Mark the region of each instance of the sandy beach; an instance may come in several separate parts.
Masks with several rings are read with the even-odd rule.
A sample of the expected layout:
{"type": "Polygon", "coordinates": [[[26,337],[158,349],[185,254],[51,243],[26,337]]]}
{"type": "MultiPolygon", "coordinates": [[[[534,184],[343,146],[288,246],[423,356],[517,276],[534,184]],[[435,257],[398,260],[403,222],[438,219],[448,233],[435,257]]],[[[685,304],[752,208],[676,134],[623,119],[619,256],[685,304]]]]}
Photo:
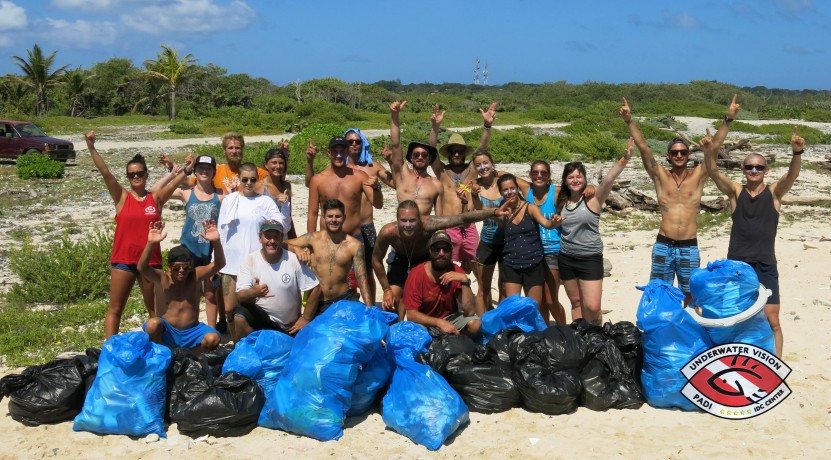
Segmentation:
{"type": "MultiPolygon", "coordinates": [[[[745,421],[728,421],[707,414],[655,409],[645,405],[637,410],[597,412],[581,408],[571,415],[553,416],[532,413],[520,408],[493,415],[470,413],[470,423],[462,428],[438,451],[431,451],[386,428],[377,409],[364,416],[347,419],[345,434],[339,441],[323,442],[261,427],[242,437],[195,439],[179,434],[174,424],[168,429],[168,438],[152,442],[120,436],[105,436],[73,432],[71,422],[33,428],[17,423],[8,416],[8,400],[0,401],[0,458],[197,458],[259,458],[289,455],[307,458],[651,458],[692,459],[722,457],[787,458],[831,458],[831,391],[831,336],[826,328],[831,328],[831,214],[827,207],[783,205],[776,244],[782,297],[781,318],[785,341],[783,359],[793,370],[787,382],[794,393],[772,411],[745,421]]],[[[641,293],[634,287],[648,283],[651,249],[657,232],[658,214],[635,211],[622,218],[604,212],[601,221],[605,257],[612,262],[612,275],[604,280],[603,299],[604,321],[634,321],[641,293]]],[[[722,226],[698,232],[702,264],[726,257],[730,220],[722,226]]],[[[789,196],[827,198],[831,192],[830,175],[805,167],[789,196]]],[[[633,159],[619,180],[630,180],[631,186],[654,197],[654,189],[640,162],[633,159]]],[[[294,219],[303,233],[308,194],[300,176],[294,176],[294,219]]],[[[765,150],[779,154],[767,181],[783,176],[790,158],[787,146],[764,146],[765,150]]],[[[98,197],[104,186],[90,192],[89,220],[111,214],[111,203],[98,197]]],[[[377,227],[394,220],[395,193],[385,187],[385,206],[375,217],[377,227]]],[[[154,141],[150,144],[136,141],[129,147],[181,151],[194,142],[154,141]]],[[[170,235],[178,235],[183,221],[182,210],[168,209],[164,213],[170,235]]],[[[804,162],[816,161],[828,154],[830,146],[808,146],[804,162]]],[[[690,126],[689,133],[703,133],[704,127],[712,127],[711,120],[695,122],[688,117],[678,117],[690,126]]],[[[528,165],[498,165],[503,170],[527,176],[528,165]]],[[[703,195],[710,197],[721,196],[710,180],[703,195]]],[[[100,150],[123,148],[118,142],[101,143],[100,150]]],[[[563,163],[553,163],[554,178],[559,177],[563,163]]],[[[597,166],[589,167],[589,176],[596,176],[597,166]]],[[[20,370],[0,368],[0,375],[20,370]]],[[[567,306],[565,294],[561,288],[560,301],[567,306]]],[[[738,171],[730,171],[729,177],[739,179],[738,171]]],[[[731,133],[728,140],[742,137],[740,133],[731,133]]],[[[284,136],[276,135],[263,140],[278,140],[284,136]]],[[[818,128],[831,132],[827,123],[818,128]]],[[[600,165],[606,172],[611,163],[600,165]]]]}

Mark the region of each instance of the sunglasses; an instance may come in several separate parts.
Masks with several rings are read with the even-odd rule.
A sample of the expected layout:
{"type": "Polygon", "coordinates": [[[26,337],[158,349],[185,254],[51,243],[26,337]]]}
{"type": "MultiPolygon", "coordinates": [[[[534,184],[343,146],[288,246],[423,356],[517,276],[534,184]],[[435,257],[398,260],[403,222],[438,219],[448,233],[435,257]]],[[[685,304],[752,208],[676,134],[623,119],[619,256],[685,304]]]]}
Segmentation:
{"type": "Polygon", "coordinates": [[[250,184],[252,184],[257,182],[257,178],[240,178],[240,182],[244,184],[252,183],[250,184]]]}
{"type": "Polygon", "coordinates": [[[684,156],[689,154],[690,153],[688,149],[674,149],[669,151],[669,155],[672,156],[684,156]]]}
{"type": "Polygon", "coordinates": [[[758,165],[743,165],[743,169],[748,172],[762,172],[766,169],[766,165],[760,165],[756,164],[758,165]]]}
{"type": "Polygon", "coordinates": [[[450,254],[452,250],[452,247],[447,245],[435,245],[437,246],[432,246],[430,249],[431,253],[435,254],[439,254],[443,252],[446,254],[450,254]]]}
{"type": "Polygon", "coordinates": [[[464,155],[466,151],[465,149],[451,149],[453,150],[449,150],[449,154],[452,155],[464,155]]]}
{"type": "Polygon", "coordinates": [[[547,178],[550,177],[550,173],[548,171],[544,170],[535,170],[530,172],[530,176],[533,177],[547,178]]]}
{"type": "Polygon", "coordinates": [[[429,158],[430,156],[429,152],[423,151],[416,151],[412,152],[411,157],[416,158],[421,158],[419,157],[425,158],[429,158]]]}
{"type": "Polygon", "coordinates": [[[347,140],[348,143],[354,145],[362,145],[362,140],[358,139],[356,140],[347,140]]]}
{"type": "Polygon", "coordinates": [[[174,264],[169,267],[171,271],[187,271],[191,269],[191,264],[187,263],[183,264],[175,263],[177,264],[174,264]]]}
{"type": "Polygon", "coordinates": [[[139,178],[145,178],[148,172],[144,171],[139,171],[137,172],[128,172],[126,173],[126,177],[130,179],[139,178]]]}

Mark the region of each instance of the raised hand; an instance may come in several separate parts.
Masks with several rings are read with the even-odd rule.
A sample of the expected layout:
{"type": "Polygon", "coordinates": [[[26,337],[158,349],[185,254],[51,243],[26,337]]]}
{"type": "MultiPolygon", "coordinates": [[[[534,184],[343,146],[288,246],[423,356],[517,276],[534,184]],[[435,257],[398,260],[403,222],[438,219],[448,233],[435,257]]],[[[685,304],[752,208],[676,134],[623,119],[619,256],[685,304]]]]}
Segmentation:
{"type": "Polygon", "coordinates": [[[195,162],[195,157],[191,154],[190,154],[186,157],[185,162],[185,164],[183,168],[184,169],[186,173],[192,173],[193,171],[194,166],[195,162]]]}
{"type": "Polygon", "coordinates": [[[84,135],[86,143],[88,147],[89,148],[93,148],[96,141],[96,135],[94,131],[89,131],[84,134],[84,135]]]}
{"type": "Polygon", "coordinates": [[[220,240],[220,236],[218,231],[217,226],[215,221],[209,219],[202,222],[203,232],[200,233],[200,236],[206,240],[212,242],[220,240]]]}
{"type": "Polygon", "coordinates": [[[628,123],[632,120],[631,110],[625,97],[622,97],[623,102],[623,106],[619,110],[620,117],[624,120],[624,122],[628,123]]]}
{"type": "Polygon", "coordinates": [[[441,111],[439,104],[433,104],[432,106],[431,123],[437,126],[441,124],[446,113],[446,111],[441,111]]]}
{"type": "Polygon", "coordinates": [[[282,151],[288,156],[290,150],[289,143],[285,141],[281,141],[278,145],[278,149],[282,151]]]}
{"type": "Polygon", "coordinates": [[[165,225],[165,221],[155,221],[150,223],[149,227],[148,238],[148,244],[154,244],[159,243],[165,239],[168,233],[163,232],[165,225]]]}
{"type": "Polygon", "coordinates": [[[384,146],[381,153],[382,157],[389,163],[391,162],[392,156],[392,150],[388,148],[388,144],[385,138],[384,145],[384,146]]]}
{"type": "Polygon", "coordinates": [[[713,139],[709,129],[708,127],[706,130],[706,135],[699,140],[699,146],[701,147],[702,151],[707,151],[712,148],[712,143],[713,139]]]}
{"type": "Polygon", "coordinates": [[[627,147],[624,153],[624,157],[627,161],[631,159],[635,143],[634,138],[630,136],[627,143],[627,147]]]}
{"type": "Polygon", "coordinates": [[[733,97],[732,101],[729,106],[728,108],[727,115],[728,118],[735,119],[738,114],[740,110],[740,105],[736,102],[737,100],[737,94],[734,94],[733,97]]]}
{"type": "Polygon", "coordinates": [[[798,128],[794,124],[792,133],[791,142],[790,142],[793,152],[800,152],[804,151],[805,142],[804,138],[803,138],[798,135],[798,128]]]}
{"type": "Polygon", "coordinates": [[[495,216],[500,217],[509,218],[512,214],[513,212],[510,207],[508,201],[503,201],[503,202],[500,206],[500,207],[495,210],[495,216]]]}
{"type": "Polygon", "coordinates": [[[486,126],[492,126],[494,122],[496,115],[496,110],[497,102],[491,103],[486,111],[480,108],[479,110],[483,118],[484,124],[486,126]]]}
{"type": "Polygon", "coordinates": [[[392,114],[397,115],[403,109],[407,102],[408,101],[405,100],[401,101],[394,101],[394,102],[390,104],[390,110],[392,114]]]}
{"type": "Polygon", "coordinates": [[[308,146],[306,151],[306,155],[307,159],[312,160],[316,157],[317,151],[317,149],[315,145],[314,145],[311,137],[309,137],[308,142],[308,146]]]}
{"type": "Polygon", "coordinates": [[[163,165],[168,171],[172,171],[175,164],[166,154],[160,154],[158,159],[159,163],[163,165]]]}

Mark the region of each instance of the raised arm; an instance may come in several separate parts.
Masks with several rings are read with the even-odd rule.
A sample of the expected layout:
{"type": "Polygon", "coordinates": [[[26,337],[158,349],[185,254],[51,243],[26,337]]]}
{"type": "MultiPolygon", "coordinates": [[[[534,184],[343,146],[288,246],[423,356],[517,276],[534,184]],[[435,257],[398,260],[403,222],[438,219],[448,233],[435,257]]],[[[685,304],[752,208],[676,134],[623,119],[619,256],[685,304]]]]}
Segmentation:
{"type": "Polygon", "coordinates": [[[602,205],[610,193],[614,182],[619,176],[625,168],[632,155],[635,143],[634,138],[630,137],[628,141],[626,149],[623,156],[619,159],[609,171],[598,186],[595,195],[587,203],[588,208],[595,212],[600,212],[602,205]]]}
{"type": "Polygon", "coordinates": [[[486,111],[480,108],[479,110],[483,118],[483,131],[480,140],[479,150],[487,150],[490,138],[490,131],[496,116],[496,110],[497,102],[492,102],[486,111]]]}
{"type": "Polygon", "coordinates": [[[157,221],[150,224],[148,235],[148,240],[137,264],[137,268],[143,277],[155,284],[160,284],[162,280],[161,276],[163,272],[150,266],[149,262],[154,246],[162,241],[166,238],[167,233],[163,231],[165,225],[163,221],[157,221]]]}
{"type": "Polygon", "coordinates": [[[740,106],[737,102],[737,94],[734,94],[732,101],[729,106],[724,121],[719,127],[712,141],[712,147],[717,154],[729,131],[729,125],[737,116],[740,110],[740,106]]]}
{"type": "Polygon", "coordinates": [[[792,157],[787,173],[773,184],[772,183],[771,190],[775,197],[779,202],[783,197],[792,187],[799,175],[801,164],[802,153],[804,152],[805,142],[804,138],[799,136],[797,130],[797,126],[794,125],[791,139],[792,157]]]}
{"type": "Polygon", "coordinates": [[[657,183],[662,178],[658,171],[658,164],[654,157],[653,153],[643,135],[632,117],[631,110],[625,97],[622,97],[623,105],[619,110],[619,114],[629,129],[631,138],[633,138],[635,144],[639,150],[644,167],[651,179],[657,183]]]}
{"type": "Polygon", "coordinates": [[[84,134],[87,147],[89,151],[94,164],[102,176],[109,193],[117,207],[122,199],[125,191],[113,174],[109,170],[102,157],[100,156],[95,147],[96,136],[94,131],[90,131],[84,134]]]}
{"type": "Polygon", "coordinates": [[[213,252],[214,257],[212,262],[204,266],[196,267],[195,272],[197,279],[204,279],[209,278],[218,272],[224,267],[226,262],[224,252],[220,240],[220,236],[215,222],[211,220],[207,220],[203,222],[203,231],[199,236],[210,242],[213,252]]]}
{"type": "Polygon", "coordinates": [[[712,179],[718,189],[723,193],[727,194],[729,199],[733,200],[737,197],[740,190],[740,185],[729,178],[720,171],[717,165],[717,149],[713,148],[713,141],[708,128],[706,136],[701,139],[699,143],[704,154],[704,166],[706,174],[712,179]]]}
{"type": "Polygon", "coordinates": [[[391,168],[393,172],[393,176],[398,183],[402,173],[404,159],[403,158],[403,149],[400,138],[400,123],[399,116],[400,112],[406,104],[406,100],[402,101],[395,101],[390,106],[391,122],[390,133],[392,148],[392,154],[390,162],[391,168]]]}
{"type": "Polygon", "coordinates": [[[306,164],[304,173],[305,179],[305,186],[308,188],[314,175],[314,160],[317,154],[317,150],[312,141],[312,137],[309,137],[308,142],[309,142],[306,153],[306,164]]]}
{"type": "Polygon", "coordinates": [[[315,181],[324,176],[319,176],[311,181],[309,188],[308,206],[307,227],[307,233],[314,233],[317,229],[317,224],[319,217],[319,212],[320,208],[318,187],[315,181]]]}
{"type": "MultiPolygon", "coordinates": [[[[389,171],[379,162],[375,162],[376,174],[381,181],[388,186],[395,189],[395,181],[391,171],[389,171]]],[[[389,164],[391,157],[391,150],[389,150],[386,139],[384,145],[382,152],[382,156],[389,164]]]]}
{"type": "Polygon", "coordinates": [[[184,167],[176,171],[176,167],[173,167],[177,174],[172,179],[159,190],[155,192],[152,192],[154,199],[159,207],[163,206],[170,198],[178,188],[181,181],[185,179],[187,175],[193,172],[195,158],[189,155],[184,167]]]}
{"type": "Polygon", "coordinates": [[[499,208],[490,208],[466,212],[459,215],[445,216],[424,216],[424,228],[426,232],[431,232],[457,226],[466,225],[484,220],[491,217],[508,216],[511,212],[508,207],[507,203],[503,203],[499,208]]]}
{"type": "MultiPolygon", "coordinates": [[[[431,125],[431,129],[429,135],[429,144],[434,147],[437,146],[439,134],[440,134],[441,124],[446,113],[446,111],[441,111],[439,104],[432,104],[431,125]]],[[[444,166],[438,154],[431,165],[430,165],[435,175],[440,178],[444,168],[444,166]]]]}

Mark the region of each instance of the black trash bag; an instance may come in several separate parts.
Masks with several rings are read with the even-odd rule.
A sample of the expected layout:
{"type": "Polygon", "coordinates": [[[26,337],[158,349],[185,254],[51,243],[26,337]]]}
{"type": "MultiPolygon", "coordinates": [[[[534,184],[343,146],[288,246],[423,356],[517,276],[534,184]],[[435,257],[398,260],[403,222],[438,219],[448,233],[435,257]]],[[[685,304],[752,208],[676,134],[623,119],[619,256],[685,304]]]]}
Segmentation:
{"type": "Polygon", "coordinates": [[[572,413],[577,409],[582,388],[579,370],[575,369],[567,369],[554,371],[541,365],[528,362],[514,368],[514,381],[521,396],[524,407],[533,412],[539,412],[550,415],[558,415],[572,413]]]}
{"type": "Polygon", "coordinates": [[[88,385],[92,381],[97,370],[97,361],[100,351],[96,349],[88,349],[87,354],[71,359],[54,360],[46,364],[28,367],[20,374],[11,374],[0,379],[0,400],[9,395],[9,415],[15,420],[29,426],[58,423],[71,420],[80,412],[83,406],[88,385]]]}
{"type": "Polygon", "coordinates": [[[233,372],[220,375],[222,366],[213,356],[194,355],[190,350],[176,347],[168,373],[169,390],[168,421],[177,424],[179,432],[196,437],[207,434],[218,437],[245,435],[255,427],[266,398],[259,384],[244,375],[233,372]]]}
{"type": "Polygon", "coordinates": [[[640,378],[643,367],[643,361],[644,355],[642,341],[642,331],[633,323],[627,321],[623,321],[614,324],[608,323],[604,326],[604,334],[613,341],[622,354],[626,361],[627,367],[635,380],[640,387],[640,378]]]}
{"type": "Polygon", "coordinates": [[[233,347],[227,347],[221,346],[214,350],[202,352],[198,357],[205,362],[213,368],[218,367],[220,371],[217,375],[221,374],[221,368],[223,366],[226,359],[233,349],[233,347]]]}
{"type": "Polygon", "coordinates": [[[453,389],[457,391],[468,406],[470,410],[487,414],[506,411],[521,404],[521,396],[514,383],[512,366],[492,357],[488,350],[482,349],[472,357],[465,355],[459,355],[448,362],[443,375],[453,389]]]}
{"type": "Polygon", "coordinates": [[[518,361],[526,361],[543,366],[553,371],[572,369],[579,370],[585,364],[587,357],[586,343],[577,331],[568,326],[557,325],[540,332],[531,332],[527,334],[527,340],[518,347],[518,361]]]}
{"type": "MultiPolygon", "coordinates": [[[[603,411],[610,409],[638,409],[645,401],[639,383],[633,378],[622,354],[612,340],[605,340],[601,343],[591,339],[592,346],[597,345],[592,358],[583,368],[580,374],[582,384],[581,405],[592,410],[603,411]]],[[[597,338],[600,334],[590,334],[597,338]]]]}
{"type": "Polygon", "coordinates": [[[440,374],[444,375],[446,366],[450,360],[462,355],[472,358],[483,346],[476,344],[470,337],[463,335],[451,335],[447,334],[436,338],[431,342],[427,352],[419,353],[416,357],[416,362],[427,365],[440,374]]]}
{"type": "Polygon", "coordinates": [[[493,336],[487,345],[487,349],[493,353],[495,358],[506,365],[512,365],[519,360],[519,350],[527,339],[526,333],[516,326],[499,332],[493,336]]]}
{"type": "Polygon", "coordinates": [[[179,432],[194,437],[208,435],[219,437],[241,436],[249,433],[256,427],[260,413],[265,403],[265,397],[259,384],[252,379],[236,372],[229,372],[218,377],[209,384],[207,390],[184,404],[179,404],[177,412],[171,411],[171,420],[177,423],[179,432]]]}

